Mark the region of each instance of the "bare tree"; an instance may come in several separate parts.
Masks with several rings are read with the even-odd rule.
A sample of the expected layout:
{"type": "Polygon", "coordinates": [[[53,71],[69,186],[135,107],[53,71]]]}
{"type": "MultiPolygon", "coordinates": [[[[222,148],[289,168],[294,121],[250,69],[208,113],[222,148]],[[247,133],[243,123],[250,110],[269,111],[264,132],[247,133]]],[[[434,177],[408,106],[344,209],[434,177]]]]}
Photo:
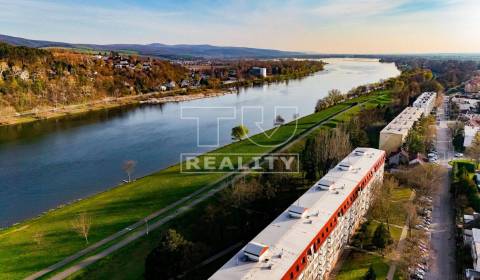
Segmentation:
{"type": "Polygon", "coordinates": [[[80,213],[72,222],[72,228],[80,235],[85,239],[86,243],[87,245],[88,243],[88,237],[91,226],[91,224],[92,220],[90,216],[85,213],[80,213]]]}
{"type": "Polygon", "coordinates": [[[122,167],[123,170],[127,173],[128,177],[128,182],[131,182],[131,174],[134,172],[137,162],[133,160],[129,160],[125,161],[122,167]]]}
{"type": "Polygon", "coordinates": [[[315,154],[316,152],[317,161],[320,165],[320,168],[323,175],[338,162],[351,152],[352,148],[350,142],[350,137],[348,133],[342,128],[336,128],[331,130],[321,130],[317,136],[315,141],[316,145],[315,154]]]}
{"type": "Polygon", "coordinates": [[[392,211],[392,201],[393,189],[400,187],[398,182],[394,177],[387,176],[384,180],[383,184],[378,184],[374,185],[373,190],[373,200],[370,212],[373,218],[379,220],[387,225],[387,228],[390,229],[390,223],[389,223],[392,211]]]}
{"type": "Polygon", "coordinates": [[[418,221],[418,217],[417,210],[415,204],[411,201],[409,201],[405,206],[405,210],[407,214],[407,219],[408,233],[411,238],[412,235],[412,229],[417,225],[418,221]]]}
{"type": "Polygon", "coordinates": [[[421,195],[430,195],[437,190],[435,189],[439,184],[445,177],[443,177],[447,175],[446,168],[438,165],[430,164],[425,164],[421,165],[418,165],[412,168],[406,168],[399,172],[395,173],[395,177],[405,184],[414,187],[417,193],[421,195]]]}

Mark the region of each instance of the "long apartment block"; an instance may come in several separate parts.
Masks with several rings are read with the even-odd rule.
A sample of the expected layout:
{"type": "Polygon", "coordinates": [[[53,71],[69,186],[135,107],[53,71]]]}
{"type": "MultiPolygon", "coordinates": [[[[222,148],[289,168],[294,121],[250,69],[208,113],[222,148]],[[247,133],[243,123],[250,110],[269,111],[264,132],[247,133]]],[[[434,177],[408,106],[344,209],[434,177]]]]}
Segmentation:
{"type": "Polygon", "coordinates": [[[388,154],[399,150],[406,139],[409,132],[417,121],[423,116],[428,116],[435,105],[437,94],[434,92],[424,92],[417,98],[411,107],[407,107],[380,132],[379,149],[385,150],[388,154]]]}
{"type": "Polygon", "coordinates": [[[345,158],[316,183],[294,203],[289,207],[214,274],[210,279],[269,279],[325,279],[333,268],[341,252],[358,226],[369,207],[372,195],[372,184],[383,181],[384,164],[386,155],[384,151],[371,148],[357,148],[345,158]]]}
{"type": "Polygon", "coordinates": [[[379,147],[380,149],[384,150],[388,153],[398,150],[402,145],[407,137],[409,132],[417,121],[422,117],[424,111],[422,108],[412,107],[407,107],[380,132],[379,147]]]}
{"type": "Polygon", "coordinates": [[[437,95],[436,92],[424,92],[419,96],[413,104],[412,106],[414,107],[423,109],[423,115],[428,116],[432,110],[434,108],[437,95]]]}

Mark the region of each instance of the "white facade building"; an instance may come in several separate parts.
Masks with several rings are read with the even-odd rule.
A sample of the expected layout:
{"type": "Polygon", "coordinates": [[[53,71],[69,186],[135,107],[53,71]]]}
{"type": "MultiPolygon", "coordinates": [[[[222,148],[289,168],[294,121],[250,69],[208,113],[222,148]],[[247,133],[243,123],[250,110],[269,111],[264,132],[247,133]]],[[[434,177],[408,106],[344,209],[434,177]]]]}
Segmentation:
{"type": "Polygon", "coordinates": [[[267,77],[267,69],[262,67],[253,67],[250,69],[250,73],[253,75],[260,77],[267,77]]]}
{"type": "Polygon", "coordinates": [[[385,151],[369,148],[357,148],[331,170],[242,249],[214,274],[210,279],[269,279],[323,279],[328,276],[335,264],[342,250],[368,210],[372,194],[372,184],[383,181],[383,173],[385,158],[385,151]]]}
{"type": "Polygon", "coordinates": [[[407,107],[380,132],[379,147],[380,149],[384,150],[388,153],[394,152],[400,148],[404,142],[409,132],[417,121],[423,116],[424,109],[415,107],[407,107]]]}
{"type": "Polygon", "coordinates": [[[419,96],[413,104],[412,106],[414,107],[423,109],[423,112],[424,116],[428,116],[432,110],[434,108],[437,95],[436,92],[424,92],[419,96]]]}

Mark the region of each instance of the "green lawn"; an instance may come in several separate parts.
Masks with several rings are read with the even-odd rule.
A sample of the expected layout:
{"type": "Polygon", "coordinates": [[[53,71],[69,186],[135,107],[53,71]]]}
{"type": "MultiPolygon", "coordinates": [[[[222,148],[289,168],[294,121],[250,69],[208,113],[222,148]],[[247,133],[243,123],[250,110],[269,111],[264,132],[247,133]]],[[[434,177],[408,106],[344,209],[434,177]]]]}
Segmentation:
{"type": "Polygon", "coordinates": [[[385,279],[388,272],[389,266],[384,259],[380,256],[369,254],[357,252],[352,252],[343,262],[342,268],[335,279],[340,280],[361,280],[364,276],[368,270],[370,266],[372,266],[376,274],[377,279],[385,279]]]}
{"type": "MultiPolygon", "coordinates": [[[[140,179],[132,183],[122,185],[83,200],[49,212],[37,218],[23,222],[7,229],[0,231],[0,279],[20,279],[59,261],[68,256],[86,247],[84,240],[72,230],[71,223],[78,213],[87,212],[92,216],[92,226],[89,238],[90,245],[141,219],[151,213],[162,208],[203,187],[222,178],[223,174],[185,174],[179,172],[180,166],[176,165],[140,179]],[[43,236],[41,244],[35,244],[35,235],[43,236]]],[[[377,94],[369,97],[363,97],[346,102],[317,113],[299,119],[295,132],[296,137],[321,122],[359,102],[378,98],[377,94]]],[[[247,140],[243,140],[223,147],[213,152],[220,153],[268,153],[274,149],[270,147],[260,147],[247,140]]],[[[280,127],[273,137],[269,138],[262,133],[252,137],[258,143],[271,145],[281,143],[287,139],[295,127],[291,123],[280,127]]]]}

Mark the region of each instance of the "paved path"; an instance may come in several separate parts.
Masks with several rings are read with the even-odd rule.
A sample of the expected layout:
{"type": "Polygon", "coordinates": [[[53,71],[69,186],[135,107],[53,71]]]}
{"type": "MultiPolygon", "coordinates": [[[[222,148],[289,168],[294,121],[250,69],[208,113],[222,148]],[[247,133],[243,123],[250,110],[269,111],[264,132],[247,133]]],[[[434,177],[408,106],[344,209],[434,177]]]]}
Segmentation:
{"type": "MultiPolygon", "coordinates": [[[[438,191],[434,193],[433,202],[431,233],[431,249],[429,262],[430,268],[426,275],[425,279],[430,280],[446,279],[444,280],[455,279],[455,242],[454,219],[454,213],[453,202],[449,191],[450,185],[450,176],[446,176],[439,186],[438,191]]],[[[450,132],[448,128],[443,108],[438,110],[438,115],[440,118],[440,122],[437,126],[437,141],[436,146],[439,157],[439,164],[448,168],[450,173],[451,169],[447,162],[452,159],[453,153],[453,149],[450,132]]]]}
{"type": "MultiPolygon", "coordinates": [[[[401,254],[402,251],[404,246],[405,242],[404,242],[408,232],[408,226],[407,219],[402,229],[402,232],[396,249],[396,254],[401,254]]],[[[387,279],[389,280],[393,280],[397,266],[397,262],[395,259],[390,265],[389,270],[387,274],[387,279]]],[[[413,200],[415,196],[415,192],[412,192],[409,201],[413,201],[413,200]]]]}
{"type": "MultiPolygon", "coordinates": [[[[200,202],[210,197],[217,192],[229,185],[228,183],[219,183],[232,174],[228,174],[216,182],[204,187],[168,206],[152,214],[130,226],[80,251],[64,259],[63,260],[37,272],[26,278],[28,280],[33,280],[41,277],[65,266],[72,262],[93,252],[104,245],[125,235],[133,230],[138,229],[145,225],[146,221],[154,219],[198,195],[199,197],[171,214],[148,226],[150,231],[155,229],[188,210],[200,202]],[[216,184],[220,185],[203,194],[201,193],[216,184]]],[[[101,252],[85,259],[50,278],[59,280],[65,278],[82,269],[130,243],[136,240],[146,234],[146,229],[141,229],[132,234],[101,252]]],[[[288,148],[296,142],[306,137],[311,132],[335,117],[367,102],[364,102],[345,109],[330,117],[305,131],[294,140],[276,149],[272,152],[288,148]]],[[[244,173],[237,176],[244,176],[244,173]]]]}

